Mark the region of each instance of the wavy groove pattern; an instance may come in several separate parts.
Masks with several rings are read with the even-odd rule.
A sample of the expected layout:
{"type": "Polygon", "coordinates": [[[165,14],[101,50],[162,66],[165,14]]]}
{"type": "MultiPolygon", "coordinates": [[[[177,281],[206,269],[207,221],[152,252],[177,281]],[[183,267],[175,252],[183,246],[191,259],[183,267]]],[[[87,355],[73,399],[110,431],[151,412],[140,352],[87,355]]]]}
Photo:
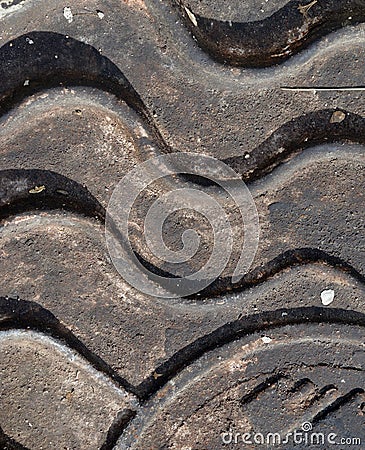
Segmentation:
{"type": "MultiPolygon", "coordinates": [[[[77,183],[62,176],[48,171],[34,170],[15,170],[0,171],[0,191],[2,195],[2,204],[0,204],[0,218],[4,219],[15,213],[19,213],[29,210],[43,210],[65,209],[91,217],[97,217],[103,221],[105,217],[105,210],[93,196],[84,188],[77,183]]],[[[232,283],[231,277],[221,277],[212,283],[203,291],[198,294],[198,298],[216,296],[229,291],[240,291],[256,285],[291,267],[317,262],[342,270],[361,282],[365,282],[364,274],[340,258],[329,254],[319,249],[311,248],[298,248],[288,250],[262,265],[253,269],[248,273],[237,283],[232,283]]],[[[165,271],[145,260],[141,254],[135,254],[139,259],[151,272],[174,279],[174,275],[165,271]]],[[[125,237],[117,235],[118,240],[124,240],[125,237]]]]}
{"type": "Polygon", "coordinates": [[[347,24],[365,21],[365,5],[364,1],[350,0],[340,2],[333,0],[316,0],[307,2],[292,0],[282,8],[269,17],[257,22],[240,23],[228,21],[222,21],[204,17],[194,13],[183,2],[179,1],[180,9],[187,25],[203,50],[217,61],[238,66],[253,67],[266,67],[282,62],[301,50],[320,37],[347,24]]]}
{"type": "MultiPolygon", "coordinates": [[[[363,359],[352,364],[351,355],[355,352],[364,353],[355,337],[362,334],[360,323],[364,320],[359,316],[345,319],[347,325],[331,322],[335,317],[344,319],[344,311],[326,310],[322,317],[320,309],[295,311],[295,316],[303,314],[303,323],[297,322],[295,326],[270,329],[270,317],[266,316],[267,322],[262,322],[263,328],[253,325],[258,332],[248,337],[244,326],[237,330],[242,337],[223,347],[214,347],[202,360],[198,360],[174,378],[173,388],[167,385],[163,393],[159,393],[148,401],[140,414],[129,426],[119,442],[119,448],[143,448],[148,439],[153,446],[158,442],[173,447],[184,443],[201,448],[200,443],[203,435],[205,444],[217,449],[221,435],[208,435],[207,429],[201,425],[209,410],[214,428],[221,426],[220,417],[230,421],[232,427],[247,419],[250,424],[246,430],[264,433],[270,432],[274,417],[277,430],[285,435],[288,429],[297,430],[313,411],[317,411],[313,425],[316,426],[319,419],[321,429],[329,430],[331,426],[327,419],[330,412],[337,414],[341,407],[348,406],[347,417],[338,427],[337,431],[351,430],[354,424],[358,425],[356,404],[349,404],[357,395],[360,402],[363,398],[362,377],[364,368],[363,359]],[[330,379],[335,388],[331,390],[326,399],[319,399],[312,404],[301,405],[293,396],[293,386],[298,385],[298,378],[307,378],[315,391],[322,391],[330,379]],[[335,345],[338,351],[337,356],[328,355],[329,345],[335,345]],[[304,352],[303,346],[310,341],[314,352],[304,352]],[[346,376],[348,386],[341,384],[341,376],[346,376]],[[309,324],[317,321],[322,323],[321,328],[309,324]],[[262,337],[272,336],[268,345],[262,337]],[[342,338],[336,340],[336,329],[342,338]],[[132,440],[137,433],[139,441],[132,440]]],[[[277,318],[285,311],[277,311],[277,318]]],[[[291,311],[286,310],[287,315],[291,315],[291,311]]],[[[217,342],[222,342],[222,334],[217,342]]]]}
{"type": "MultiPolygon", "coordinates": [[[[205,441],[206,417],[212,417],[218,438],[223,425],[214,414],[221,406],[232,415],[222,416],[225,425],[243,419],[256,426],[276,420],[280,430],[296,429],[305,418],[324,429],[339,418],[342,427],[359,426],[353,413],[364,400],[362,335],[365,324],[363,305],[365,279],[360,238],[363,229],[362,192],[357,180],[363,168],[362,147],[352,154],[349,143],[365,144],[363,110],[345,102],[317,104],[288,121],[282,116],[268,138],[235,157],[226,158],[224,150],[219,156],[252,186],[264,228],[262,248],[253,269],[237,283],[232,283],[228,271],[197,296],[169,303],[147,297],[127,286],[113,269],[104,244],[105,205],[113,185],[124,173],[118,157],[138,161],[150,155],[179,151],[181,146],[169,145],[166,131],[179,115],[171,110],[170,98],[189,110],[196,123],[215,114],[204,110],[216,96],[223,105],[218,114],[229,116],[231,98],[224,91],[239,87],[239,104],[245,97],[240,86],[228,79],[228,67],[219,67],[220,81],[209,90],[213,67],[205,67],[198,85],[192,73],[199,66],[196,61],[189,69],[179,59],[184,50],[173,58],[168,44],[161,45],[164,32],[157,38],[150,36],[146,54],[135,42],[149,19],[155,31],[156,25],[149,15],[148,5],[139,10],[139,1],[117,7],[134,9],[137,19],[129,25],[131,15],[125,14],[124,33],[130,33],[131,46],[146,66],[146,73],[137,77],[131,56],[122,59],[109,40],[103,41],[100,36],[109,34],[122,15],[116,7],[114,17],[100,11],[95,17],[101,30],[91,42],[107,42],[108,56],[72,36],[79,37],[77,18],[61,31],[31,31],[6,43],[0,49],[0,113],[3,117],[0,172],[0,220],[2,271],[0,297],[0,327],[4,332],[25,334],[28,329],[61,342],[65,349],[79,353],[102,377],[106,376],[134,400],[126,408],[113,410],[98,446],[103,449],[118,448],[146,448],[145,429],[151,438],[147,445],[200,448],[191,436],[205,441]],[[51,95],[49,105],[55,104],[54,113],[41,117],[40,99],[56,88],[73,86],[94,88],[91,102],[85,90],[83,105],[102,107],[111,125],[103,128],[106,138],[114,126],[114,117],[119,115],[123,123],[121,154],[101,166],[110,170],[83,180],[84,173],[74,176],[82,165],[99,167],[96,162],[110,153],[108,148],[90,153],[72,143],[65,124],[64,146],[70,145],[73,170],[66,169],[64,161],[52,155],[52,135],[38,138],[39,146],[29,158],[21,162],[21,145],[8,147],[12,127],[21,125],[29,113],[39,117],[32,144],[57,114],[56,102],[51,95]],[[321,292],[332,288],[334,294],[333,306],[321,307],[321,292]],[[332,143],[330,156],[312,152],[314,145],[332,143]],[[152,71],[148,58],[158,41],[162,48],[152,71]],[[109,114],[110,97],[124,107],[109,114]],[[142,121],[126,120],[128,106],[142,121]],[[128,148],[124,134],[133,136],[135,145],[128,148]],[[159,89],[151,89],[153,76],[159,80],[159,89]],[[103,104],[98,90],[110,95],[103,104]],[[329,174],[328,193],[322,175],[329,174]],[[204,385],[200,391],[195,382],[198,378],[204,385]],[[202,97],[207,105],[196,108],[202,97]],[[134,30],[140,14],[141,28],[134,30]],[[40,154],[50,158],[45,166],[40,154]],[[316,214],[322,204],[326,214],[316,214]],[[168,411],[163,421],[155,418],[168,411]],[[284,410],[286,418],[273,413],[284,410]],[[35,301],[18,300],[15,295],[35,301]],[[163,105],[155,112],[155,102],[163,105]],[[191,392],[185,400],[181,392],[191,392]],[[193,95],[206,89],[201,97],[193,95]]],[[[315,0],[311,2],[292,1],[263,21],[244,23],[226,22],[199,16],[186,2],[174,1],[201,48],[217,61],[239,67],[263,68],[281,63],[332,31],[365,21],[364,0],[315,0]]],[[[148,258],[138,224],[134,233],[137,257],[151,272],[174,278],[168,267],[148,258]]],[[[161,190],[189,185],[223,199],[220,191],[203,179],[182,176],[161,184],[161,190]]],[[[0,444],[12,448],[23,448],[6,418],[0,418],[0,444]]],[[[77,93],[70,103],[74,116],[83,117],[77,93]]],[[[231,124],[232,134],[243,134],[246,117],[242,114],[242,124],[231,124]]],[[[26,428],[30,448],[35,448],[36,437],[26,428]]],[[[10,369],[19,370],[15,358],[9,362],[10,369]]],[[[65,402],[72,402],[72,390],[65,394],[65,402]]],[[[241,113],[244,108],[235,104],[231,107],[241,113]]],[[[79,132],[88,134],[85,122],[79,132]]],[[[266,108],[261,98],[257,109],[266,108]]],[[[178,229],[172,239],[179,240],[178,229]]]]}

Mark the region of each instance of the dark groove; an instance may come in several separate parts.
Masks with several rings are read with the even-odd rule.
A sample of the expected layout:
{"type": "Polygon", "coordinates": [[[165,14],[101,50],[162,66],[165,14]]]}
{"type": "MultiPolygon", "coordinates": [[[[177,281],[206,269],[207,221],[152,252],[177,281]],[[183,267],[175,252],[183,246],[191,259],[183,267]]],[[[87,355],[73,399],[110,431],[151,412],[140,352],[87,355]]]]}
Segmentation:
{"type": "MultiPolygon", "coordinates": [[[[190,364],[207,352],[223,346],[239,338],[255,333],[263,332],[270,329],[284,326],[311,323],[324,323],[349,325],[365,327],[365,315],[359,312],[340,309],[330,309],[319,307],[306,307],[268,311],[243,317],[233,322],[229,322],[181,349],[154,370],[154,374],[148,377],[137,386],[132,385],[120,376],[105,362],[91,351],[50,312],[35,302],[26,301],[5,297],[0,297],[0,329],[6,330],[15,328],[26,329],[33,329],[48,334],[64,343],[87,359],[91,365],[111,378],[127,391],[133,394],[142,401],[146,401],[170,380],[190,364]]],[[[125,423],[121,421],[121,426],[125,423]]]]}
{"type": "Polygon", "coordinates": [[[119,68],[109,59],[101,54],[92,46],[58,33],[38,31],[34,31],[23,35],[7,43],[0,48],[0,81],[0,115],[7,113],[25,98],[37,92],[47,89],[62,86],[90,86],[109,92],[125,102],[141,116],[151,132],[162,148],[169,149],[159,132],[151,115],[137,92],[119,68]],[[25,80],[29,80],[29,85],[24,86],[25,80]]]}
{"type": "Polygon", "coordinates": [[[289,390],[289,393],[293,394],[301,390],[303,386],[310,385],[308,384],[313,385],[312,381],[308,378],[306,377],[295,382],[293,387],[289,390]]]}
{"type": "MultiPolygon", "coordinates": [[[[7,63],[0,65],[0,115],[7,113],[25,98],[41,90],[62,85],[67,86],[92,86],[111,93],[125,102],[138,113],[150,131],[161,153],[169,153],[173,151],[166,143],[149,111],[136,91],[117,66],[91,46],[60,34],[48,32],[32,32],[14,39],[0,48],[0,60],[7,63]],[[29,86],[24,86],[24,80],[30,80],[29,86]],[[29,45],[29,39],[35,43],[29,45]]],[[[240,155],[222,160],[234,169],[246,181],[252,181],[265,175],[284,160],[306,148],[321,143],[347,141],[365,144],[365,118],[353,113],[342,111],[346,117],[341,123],[330,123],[333,113],[341,110],[328,109],[309,113],[289,121],[276,130],[272,135],[250,153],[250,159],[240,155]]],[[[191,177],[195,183],[207,184],[207,180],[191,177]]]]}
{"type": "Polygon", "coordinates": [[[364,389],[360,388],[355,388],[349,392],[345,395],[338,398],[332,403],[315,415],[315,417],[310,421],[314,424],[319,422],[325,419],[329,415],[334,412],[338,410],[343,406],[348,403],[352,400],[358,395],[364,393],[364,389]]]}
{"type": "MultiPolygon", "coordinates": [[[[365,283],[365,276],[352,266],[341,258],[331,255],[324,251],[313,248],[299,248],[289,250],[279,255],[267,263],[255,268],[243,276],[239,282],[233,283],[231,277],[220,277],[212,281],[209,286],[202,290],[198,293],[187,297],[187,300],[194,300],[215,297],[225,293],[241,292],[261,284],[276,275],[294,266],[302,266],[314,263],[321,263],[348,274],[361,283],[365,283]]],[[[158,268],[147,261],[136,253],[136,256],[143,265],[150,271],[156,275],[167,278],[163,285],[172,292],[177,293],[181,292],[181,288],[179,285],[179,278],[170,273],[158,268]]]]}
{"type": "Polygon", "coordinates": [[[105,216],[105,210],[92,194],[82,185],[64,176],[52,171],[35,169],[9,169],[0,171],[0,222],[8,217],[28,211],[62,209],[82,214],[86,216],[103,220],[105,216]]]}
{"type": "Polygon", "coordinates": [[[5,434],[3,430],[0,425],[0,446],[1,450],[28,450],[28,448],[19,443],[12,438],[5,434]]]}
{"type": "MultiPolygon", "coordinates": [[[[106,211],[103,207],[88,190],[75,181],[54,172],[35,169],[8,169],[0,172],[0,222],[16,214],[28,211],[32,211],[61,209],[82,214],[92,218],[97,218],[104,223],[106,211]],[[30,193],[36,188],[43,188],[39,193],[30,193]]],[[[361,283],[365,283],[365,276],[348,263],[340,258],[318,249],[308,248],[299,248],[286,251],[267,263],[255,268],[243,276],[239,282],[232,283],[231,277],[220,277],[212,281],[207,287],[196,294],[187,297],[188,300],[214,297],[224,293],[243,291],[258,285],[279,273],[294,266],[301,266],[313,263],[322,263],[348,274],[361,283]]],[[[141,255],[134,253],[139,261],[152,273],[165,278],[164,287],[175,293],[181,292],[178,279],[172,274],[161,269],[145,260],[141,255]]],[[[110,221],[111,230],[122,245],[126,238],[119,233],[119,229],[110,221]]]]}
{"type": "Polygon", "coordinates": [[[320,144],[340,142],[352,142],[360,144],[365,144],[365,118],[357,114],[337,109],[327,109],[309,113],[305,115],[295,118],[281,126],[267,139],[252,151],[248,160],[243,156],[230,157],[222,161],[231,167],[247,181],[252,181],[260,178],[272,171],[276,166],[299,153],[305,149],[320,144]],[[337,122],[331,123],[332,115],[339,112],[346,115],[341,122],[337,122]]]}
{"type": "Polygon", "coordinates": [[[310,323],[324,323],[349,325],[365,327],[365,315],[359,312],[342,309],[328,309],[320,307],[303,307],[291,309],[282,309],[260,313],[244,317],[236,321],[227,323],[210,333],[198,339],[177,352],[165,362],[155,369],[154,373],[159,373],[158,377],[151,375],[135,388],[138,393],[140,398],[145,401],[153,395],[171,379],[179,373],[186,367],[207,352],[223,346],[239,338],[255,333],[265,332],[269,329],[289,325],[294,325],[310,323]],[[283,317],[282,313],[287,313],[283,317]]]}
{"type": "Polygon", "coordinates": [[[188,1],[174,0],[185,20],[185,23],[203,50],[209,54],[211,58],[219,62],[232,65],[257,68],[271,66],[282,62],[301,51],[318,39],[329,33],[347,25],[359,23],[365,21],[365,2],[361,0],[318,0],[307,10],[303,10],[304,6],[312,4],[311,0],[292,0],[269,17],[259,21],[245,23],[224,21],[203,17],[190,10],[194,15],[198,26],[195,26],[185,10],[184,6],[188,7],[188,1]]]}
{"type": "Polygon", "coordinates": [[[104,443],[100,448],[100,450],[110,450],[114,449],[120,436],[121,436],[124,430],[132,419],[136,416],[136,412],[129,409],[125,409],[127,410],[120,411],[117,415],[109,429],[107,435],[106,439],[104,443]]]}
{"type": "MultiPolygon", "coordinates": [[[[76,182],[54,172],[35,169],[8,169],[0,172],[0,221],[20,213],[28,211],[63,209],[100,219],[103,223],[105,219],[105,208],[90,194],[88,190],[76,182]],[[34,193],[29,193],[35,188],[42,188],[42,192],[34,193]]],[[[187,298],[188,300],[213,297],[228,292],[239,292],[258,285],[279,273],[294,266],[300,266],[312,263],[322,263],[348,274],[361,283],[365,283],[365,277],[351,265],[340,258],[329,254],[322,250],[310,248],[298,248],[284,252],[265,264],[255,268],[248,273],[238,282],[232,283],[231,277],[220,277],[210,283],[208,287],[187,298]]],[[[165,278],[165,287],[172,292],[181,293],[178,278],[150,263],[139,254],[135,253],[140,262],[152,273],[165,278]]],[[[126,238],[120,234],[118,228],[111,223],[111,230],[122,244],[126,238]]]]}
{"type": "Polygon", "coordinates": [[[91,351],[48,310],[44,308],[36,302],[28,301],[7,297],[0,297],[0,329],[7,330],[14,328],[27,329],[31,328],[37,331],[45,333],[64,343],[84,357],[93,367],[107,375],[126,391],[136,395],[136,390],[130,383],[123,378],[102,359],[91,351]]]}
{"type": "Polygon", "coordinates": [[[269,377],[264,381],[251,390],[252,391],[247,394],[246,394],[242,397],[240,401],[240,405],[243,406],[251,402],[258,397],[258,395],[266,390],[283,378],[285,378],[283,374],[279,373],[269,377]]]}

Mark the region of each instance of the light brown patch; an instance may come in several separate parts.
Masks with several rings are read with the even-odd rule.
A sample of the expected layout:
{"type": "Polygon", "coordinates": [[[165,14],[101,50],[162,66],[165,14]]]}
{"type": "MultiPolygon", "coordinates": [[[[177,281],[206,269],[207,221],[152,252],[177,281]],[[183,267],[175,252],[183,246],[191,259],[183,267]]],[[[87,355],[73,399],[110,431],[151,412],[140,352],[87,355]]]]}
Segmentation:
{"type": "Polygon", "coordinates": [[[330,123],[340,123],[346,118],[346,114],[344,112],[340,111],[335,111],[332,115],[330,121],[330,123]]]}
{"type": "Polygon", "coordinates": [[[145,5],[144,0],[121,0],[129,6],[136,9],[143,10],[146,12],[148,12],[147,6],[145,5]]]}

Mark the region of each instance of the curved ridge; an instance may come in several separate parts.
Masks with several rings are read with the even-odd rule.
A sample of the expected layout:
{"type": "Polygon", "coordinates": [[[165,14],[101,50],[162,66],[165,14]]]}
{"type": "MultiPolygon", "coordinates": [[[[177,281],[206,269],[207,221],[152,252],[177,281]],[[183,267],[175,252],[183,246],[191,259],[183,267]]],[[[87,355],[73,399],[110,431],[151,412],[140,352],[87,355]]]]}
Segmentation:
{"type": "Polygon", "coordinates": [[[95,197],[85,187],[74,181],[64,176],[54,172],[46,170],[34,169],[9,169],[0,171],[0,221],[10,216],[15,214],[32,210],[38,210],[61,209],[70,210],[91,217],[96,217],[103,220],[105,216],[105,210],[95,197]]]}
{"type": "Polygon", "coordinates": [[[51,32],[35,31],[20,36],[2,46],[0,50],[0,60],[6,62],[0,65],[0,74],[2,81],[0,89],[1,112],[8,110],[12,104],[44,87],[55,87],[61,84],[86,85],[98,85],[103,89],[114,93],[125,100],[129,105],[141,112],[145,110],[144,106],[139,96],[122,72],[107,57],[103,56],[92,46],[62,34],[51,32]]]}
{"type": "MultiPolygon", "coordinates": [[[[0,86],[0,115],[7,112],[26,97],[38,91],[61,85],[93,86],[109,92],[123,100],[140,115],[156,140],[156,144],[162,153],[173,152],[172,148],[166,143],[151,114],[131,84],[115,64],[97,51],[94,47],[58,33],[48,32],[32,32],[15,39],[0,48],[0,60],[7,62],[0,65],[0,76],[3,82],[0,86]]],[[[245,181],[251,181],[265,175],[285,159],[310,146],[321,143],[348,140],[364,144],[365,117],[340,109],[325,109],[309,113],[291,120],[280,127],[260,145],[251,151],[248,159],[244,155],[227,158],[223,160],[242,176],[245,181]]]]}
{"type": "Polygon", "coordinates": [[[128,392],[137,395],[134,387],[111,368],[105,361],[90,350],[65,326],[48,310],[44,308],[36,302],[21,300],[19,298],[5,297],[0,297],[0,329],[7,330],[13,328],[24,329],[33,329],[37,331],[46,333],[56,339],[66,343],[71,348],[82,356],[97,370],[107,375],[128,392]]]}
{"type": "Polygon", "coordinates": [[[268,311],[243,317],[233,322],[229,322],[210,333],[185,346],[157,368],[154,373],[160,375],[157,377],[152,375],[137,386],[137,388],[143,400],[147,400],[161,388],[171,379],[185,368],[207,352],[227,344],[241,337],[278,327],[310,323],[323,323],[351,325],[365,327],[365,314],[359,312],[342,309],[328,309],[321,307],[301,307],[299,308],[285,309],[280,309],[272,311],[268,311]]]}
{"type": "Polygon", "coordinates": [[[300,51],[319,38],[346,25],[358,23],[365,21],[365,2],[361,0],[347,0],[343,1],[331,0],[291,0],[283,7],[270,16],[262,20],[253,22],[235,22],[218,20],[201,16],[189,8],[187,3],[180,0],[175,0],[186,24],[202,49],[218,62],[247,67],[267,67],[282,62],[300,51]]]}
{"type": "MultiPolygon", "coordinates": [[[[241,337],[275,328],[284,326],[311,323],[322,323],[351,325],[365,327],[365,313],[337,308],[309,307],[304,307],[274,310],[241,317],[234,321],[228,322],[209,333],[197,339],[179,350],[154,370],[154,373],[145,379],[137,386],[132,385],[115,372],[98,356],[93,353],[49,311],[37,303],[8,297],[0,297],[0,328],[6,330],[13,328],[21,329],[26,328],[46,333],[63,342],[83,356],[93,367],[109,376],[123,388],[133,394],[143,402],[147,400],[166,384],[172,378],[207,352],[227,344],[241,337]]],[[[123,429],[127,423],[123,419],[123,429]]],[[[129,415],[127,422],[134,416],[129,415]]]]}
{"type": "MultiPolygon", "coordinates": [[[[43,210],[64,209],[91,217],[96,217],[104,223],[106,212],[102,205],[83,187],[76,182],[54,172],[32,169],[27,170],[9,169],[0,172],[0,220],[15,214],[32,210],[43,210]]],[[[208,287],[188,299],[214,297],[224,293],[243,291],[260,284],[277,274],[294,266],[300,266],[312,263],[322,263],[349,274],[361,283],[365,283],[365,276],[354,267],[342,259],[319,249],[306,247],[287,250],[268,262],[255,268],[243,276],[240,281],[233,283],[231,277],[221,277],[209,283],[208,287]]],[[[140,254],[135,251],[135,255],[138,259],[150,272],[168,279],[168,288],[173,292],[180,292],[178,279],[175,275],[165,271],[148,261],[140,254]]],[[[123,245],[125,237],[121,235],[117,227],[112,227],[116,237],[123,245]]]]}
{"type": "Polygon", "coordinates": [[[153,135],[164,148],[168,148],[155,124],[152,116],[139,95],[127,78],[113,62],[92,46],[65,35],[53,32],[35,31],[17,37],[0,47],[0,61],[6,62],[0,65],[0,78],[2,82],[0,86],[0,115],[5,114],[26,97],[44,89],[62,86],[91,86],[109,92],[124,101],[142,117],[153,135]]]}
{"type": "Polygon", "coordinates": [[[365,118],[357,114],[339,109],[326,109],[309,113],[295,118],[280,127],[268,138],[251,152],[248,158],[241,156],[230,157],[223,160],[223,161],[241,175],[245,181],[253,181],[266,175],[283,162],[291,158],[305,149],[319,144],[341,142],[349,142],[361,144],[365,144],[365,118]]]}
{"type": "MultiPolygon", "coordinates": [[[[298,248],[291,249],[279,255],[265,264],[257,267],[245,274],[240,281],[233,283],[231,277],[225,277],[219,278],[214,281],[206,288],[198,293],[185,298],[192,300],[197,298],[201,299],[215,297],[224,294],[241,292],[261,284],[267,280],[280,273],[295,266],[302,266],[314,263],[321,263],[348,274],[361,283],[365,283],[365,276],[348,263],[340,258],[329,254],[322,250],[314,248],[298,248]]],[[[178,282],[173,282],[177,277],[169,272],[163,271],[142,258],[141,255],[136,254],[136,256],[147,269],[156,274],[170,279],[169,287],[172,292],[179,292],[178,282]]]]}

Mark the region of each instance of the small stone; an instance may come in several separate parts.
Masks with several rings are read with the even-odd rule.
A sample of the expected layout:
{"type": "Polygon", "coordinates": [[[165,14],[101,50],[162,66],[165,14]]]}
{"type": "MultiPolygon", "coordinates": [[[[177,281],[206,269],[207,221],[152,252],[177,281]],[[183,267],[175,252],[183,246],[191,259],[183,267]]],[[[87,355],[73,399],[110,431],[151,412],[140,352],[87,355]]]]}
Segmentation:
{"type": "Polygon", "coordinates": [[[72,23],[73,19],[73,14],[70,7],[64,7],[63,12],[63,14],[65,18],[68,22],[68,23],[72,23]]]}
{"type": "Polygon", "coordinates": [[[260,339],[262,339],[263,343],[267,344],[271,342],[272,340],[271,338],[267,336],[264,336],[260,339]]]}
{"type": "Polygon", "coordinates": [[[346,118],[346,114],[344,112],[340,111],[335,111],[332,115],[330,121],[330,123],[340,123],[346,118]]]}
{"type": "Polygon", "coordinates": [[[100,19],[103,19],[105,15],[102,11],[98,10],[97,9],[97,14],[100,19]]]}
{"type": "Polygon", "coordinates": [[[29,86],[29,80],[25,80],[23,84],[25,86],[29,86]]]}
{"type": "Polygon", "coordinates": [[[329,290],[325,290],[321,292],[321,297],[322,303],[324,306],[328,306],[329,305],[333,302],[335,294],[334,290],[330,289],[329,290]]]}

